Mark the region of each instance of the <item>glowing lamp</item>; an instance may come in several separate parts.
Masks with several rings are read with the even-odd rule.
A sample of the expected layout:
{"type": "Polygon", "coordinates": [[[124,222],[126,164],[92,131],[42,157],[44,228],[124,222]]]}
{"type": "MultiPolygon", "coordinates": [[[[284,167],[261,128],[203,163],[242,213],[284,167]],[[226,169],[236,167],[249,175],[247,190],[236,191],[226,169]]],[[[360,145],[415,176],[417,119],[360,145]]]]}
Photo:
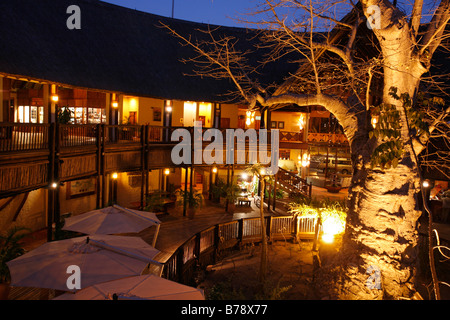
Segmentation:
{"type": "Polygon", "coordinates": [[[310,154],[304,153],[306,154],[303,154],[301,162],[302,167],[306,167],[310,165],[310,154]]]}
{"type": "Polygon", "coordinates": [[[430,183],[429,180],[425,180],[422,182],[422,186],[425,188],[426,188],[430,187],[430,183]]]}
{"type": "Polygon", "coordinates": [[[378,118],[380,117],[376,116],[372,116],[371,123],[374,129],[375,129],[378,122],[378,118]]]}
{"type": "Polygon", "coordinates": [[[244,172],[241,176],[245,181],[248,177],[249,176],[245,173],[244,172]]]}
{"type": "Polygon", "coordinates": [[[119,178],[118,177],[118,173],[116,172],[115,172],[112,174],[112,178],[115,179],[119,178]]]}
{"type": "Polygon", "coordinates": [[[323,234],[322,237],[322,241],[326,243],[333,243],[334,239],[334,235],[332,234],[323,234]]]}
{"type": "Polygon", "coordinates": [[[114,94],[113,92],[111,101],[111,105],[113,108],[117,108],[118,107],[118,103],[117,98],[115,92],[114,94]]]}
{"type": "Polygon", "coordinates": [[[248,125],[252,124],[255,120],[255,112],[253,111],[254,112],[250,111],[247,111],[246,114],[246,125],[248,125]]]}
{"type": "Polygon", "coordinates": [[[166,175],[169,175],[170,173],[170,169],[166,168],[164,171],[165,176],[166,175]]]}
{"type": "Polygon", "coordinates": [[[301,115],[298,122],[299,127],[299,131],[302,131],[304,129],[305,121],[304,116],[302,113],[301,115]]]}
{"type": "Polygon", "coordinates": [[[55,182],[54,181],[51,185],[52,188],[55,189],[57,188],[58,184],[55,182]]]}
{"type": "Polygon", "coordinates": [[[213,173],[217,173],[218,170],[217,167],[213,167],[212,170],[213,173]]]}
{"type": "Polygon", "coordinates": [[[52,94],[51,96],[51,100],[54,102],[58,102],[59,100],[59,96],[55,94],[52,94]]]}

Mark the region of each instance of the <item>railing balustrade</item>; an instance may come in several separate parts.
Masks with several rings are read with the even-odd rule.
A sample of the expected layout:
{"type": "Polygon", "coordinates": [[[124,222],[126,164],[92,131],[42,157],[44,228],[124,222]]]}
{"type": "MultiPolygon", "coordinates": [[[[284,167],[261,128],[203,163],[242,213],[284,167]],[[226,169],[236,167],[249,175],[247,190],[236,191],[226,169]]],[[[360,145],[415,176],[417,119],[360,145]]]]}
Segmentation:
{"type": "Polygon", "coordinates": [[[134,125],[105,125],[104,128],[105,132],[104,133],[105,144],[116,144],[137,143],[141,143],[143,137],[142,130],[142,126],[134,125]]]}
{"type": "MultiPolygon", "coordinates": [[[[188,130],[191,136],[192,142],[195,137],[203,138],[203,134],[210,128],[202,128],[196,136],[194,127],[173,127],[130,125],[122,125],[88,124],[84,125],[64,124],[56,124],[56,145],[62,148],[93,146],[97,145],[99,141],[108,145],[115,144],[120,144],[165,143],[178,143],[178,141],[171,141],[171,137],[174,130],[181,129],[188,130]]],[[[51,146],[50,141],[50,124],[14,123],[0,122],[0,152],[21,151],[47,149],[51,146]]],[[[219,129],[224,138],[226,135],[226,129],[219,129]]],[[[269,130],[267,142],[270,146],[270,132],[269,130]]],[[[259,130],[256,136],[259,142],[259,130]]]]}
{"type": "Polygon", "coordinates": [[[280,167],[276,175],[276,180],[279,185],[285,189],[290,193],[300,193],[306,196],[311,196],[312,190],[312,184],[307,182],[307,180],[302,178],[295,174],[280,167]]]}
{"type": "Polygon", "coordinates": [[[48,149],[49,145],[49,124],[16,123],[4,123],[0,123],[0,152],[7,152],[26,151],[48,149]]]}
{"type": "MultiPolygon", "coordinates": [[[[244,218],[239,220],[218,224],[208,228],[198,233],[190,238],[181,245],[164,264],[163,277],[167,279],[180,282],[188,285],[193,284],[193,275],[197,266],[205,267],[207,263],[212,263],[222,250],[245,243],[253,243],[261,241],[261,222],[260,218],[244,218]],[[207,255],[215,257],[212,260],[204,257],[207,255]],[[213,251],[207,250],[213,248],[213,251]]],[[[274,217],[265,217],[266,234],[269,240],[273,240],[293,238],[300,239],[312,239],[315,233],[316,218],[312,217],[286,216],[278,216],[274,217]]]]}
{"type": "Polygon", "coordinates": [[[100,128],[96,125],[75,125],[70,124],[66,125],[59,125],[59,139],[60,147],[72,147],[81,146],[96,145],[97,141],[97,132],[100,128]]]}

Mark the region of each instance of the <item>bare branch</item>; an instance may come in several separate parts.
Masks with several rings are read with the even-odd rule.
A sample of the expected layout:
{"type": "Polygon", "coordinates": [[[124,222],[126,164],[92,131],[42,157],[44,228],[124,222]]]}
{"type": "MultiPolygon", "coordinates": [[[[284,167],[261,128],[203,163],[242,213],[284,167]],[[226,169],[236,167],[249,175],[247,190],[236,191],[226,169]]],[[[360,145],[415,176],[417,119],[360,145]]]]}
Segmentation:
{"type": "Polygon", "coordinates": [[[419,29],[420,23],[422,16],[423,0],[415,0],[413,7],[410,23],[410,27],[413,33],[414,37],[416,37],[419,29]]]}
{"type": "Polygon", "coordinates": [[[449,0],[442,0],[433,17],[429,25],[425,34],[420,43],[421,47],[419,54],[423,56],[426,50],[428,51],[427,57],[429,62],[432,55],[440,44],[442,40],[442,36],[444,32],[445,28],[447,24],[450,19],[450,4],[449,0]]]}

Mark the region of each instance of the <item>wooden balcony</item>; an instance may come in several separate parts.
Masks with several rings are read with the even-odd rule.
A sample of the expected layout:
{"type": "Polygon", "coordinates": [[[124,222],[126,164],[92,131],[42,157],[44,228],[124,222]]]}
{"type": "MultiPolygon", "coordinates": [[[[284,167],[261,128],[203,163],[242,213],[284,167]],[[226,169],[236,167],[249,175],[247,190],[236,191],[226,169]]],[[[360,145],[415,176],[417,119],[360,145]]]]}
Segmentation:
{"type": "Polygon", "coordinates": [[[303,137],[303,133],[297,132],[284,131],[280,131],[280,148],[283,149],[306,149],[308,144],[304,141],[303,137]]]}
{"type": "MultiPolygon", "coordinates": [[[[172,163],[171,154],[173,147],[180,141],[170,141],[173,131],[182,127],[135,126],[121,125],[80,125],[0,123],[0,198],[48,186],[54,181],[62,182],[95,176],[100,177],[112,172],[138,171],[143,172],[154,169],[180,166],[172,163]]],[[[226,148],[224,137],[223,142],[223,163],[226,163],[226,153],[231,148],[226,148]]],[[[190,131],[192,146],[194,143],[194,128],[182,128],[190,131]]],[[[231,149],[236,163],[238,158],[236,145],[231,149]]],[[[249,145],[248,140],[245,144],[246,160],[249,152],[249,145]]],[[[199,141],[203,149],[212,142],[199,141]]],[[[268,144],[267,149],[270,153],[270,134],[268,134],[268,144]]],[[[202,162],[193,165],[203,166],[208,164],[202,162]]],[[[225,128],[221,132],[225,138],[225,128]]],[[[202,134],[209,128],[203,128],[202,134]]]]}

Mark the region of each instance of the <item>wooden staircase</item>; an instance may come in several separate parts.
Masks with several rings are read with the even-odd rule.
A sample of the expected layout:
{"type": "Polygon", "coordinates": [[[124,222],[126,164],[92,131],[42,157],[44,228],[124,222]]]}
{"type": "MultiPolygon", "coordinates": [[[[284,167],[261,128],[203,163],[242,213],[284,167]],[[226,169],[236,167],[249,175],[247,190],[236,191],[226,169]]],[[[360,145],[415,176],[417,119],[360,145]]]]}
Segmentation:
{"type": "Polygon", "coordinates": [[[290,198],[292,198],[299,194],[308,198],[311,198],[312,190],[312,183],[308,184],[306,180],[302,178],[291,172],[281,168],[280,167],[275,177],[276,188],[282,190],[287,193],[290,198]]]}

